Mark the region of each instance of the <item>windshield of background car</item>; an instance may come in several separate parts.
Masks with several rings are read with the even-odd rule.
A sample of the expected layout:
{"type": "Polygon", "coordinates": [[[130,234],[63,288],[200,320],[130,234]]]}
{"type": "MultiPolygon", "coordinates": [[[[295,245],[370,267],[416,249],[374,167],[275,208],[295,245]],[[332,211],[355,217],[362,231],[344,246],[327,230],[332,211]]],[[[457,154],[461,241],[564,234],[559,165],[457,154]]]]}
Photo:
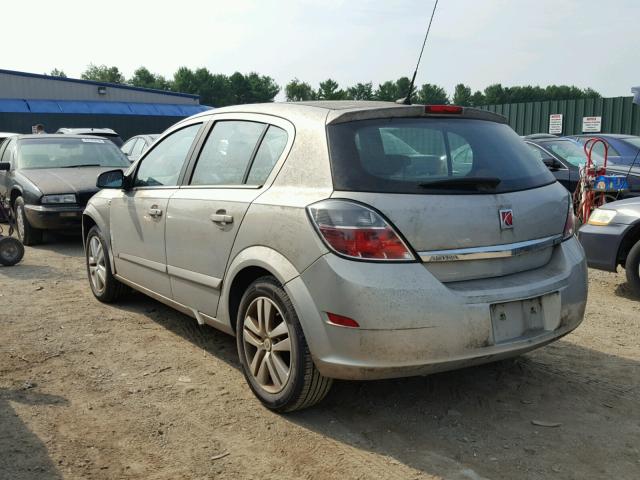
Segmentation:
{"type": "Polygon", "coordinates": [[[130,163],[126,156],[110,141],[106,139],[90,138],[65,138],[61,136],[61,138],[43,138],[23,139],[19,141],[17,168],[24,169],[37,169],[71,167],[85,165],[92,165],[104,167],[129,167],[130,163]]]}
{"type": "MultiPolygon", "coordinates": [[[[584,151],[583,145],[572,140],[556,140],[554,141],[547,141],[541,144],[545,148],[560,158],[568,162],[572,165],[578,167],[587,163],[587,157],[584,151]]],[[[594,151],[592,154],[592,159],[596,164],[601,165],[603,164],[603,158],[594,151]]]]}
{"type": "Polygon", "coordinates": [[[488,121],[471,119],[425,118],[387,118],[330,125],[328,129],[334,187],[336,190],[397,193],[475,193],[454,184],[429,189],[428,182],[460,179],[468,184],[473,184],[473,179],[496,178],[501,181],[489,193],[501,193],[539,187],[554,182],[555,178],[508,125],[488,121]]]}
{"type": "Polygon", "coordinates": [[[629,144],[635,147],[640,149],[640,137],[632,137],[630,138],[624,138],[624,142],[629,144]]]}

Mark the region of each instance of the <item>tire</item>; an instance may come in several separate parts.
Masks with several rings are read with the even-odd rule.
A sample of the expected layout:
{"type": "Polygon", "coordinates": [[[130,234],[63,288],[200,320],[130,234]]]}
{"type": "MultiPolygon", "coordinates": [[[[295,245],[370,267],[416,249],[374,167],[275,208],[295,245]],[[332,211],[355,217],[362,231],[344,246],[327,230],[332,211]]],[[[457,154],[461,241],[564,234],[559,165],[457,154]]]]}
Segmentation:
{"type": "Polygon", "coordinates": [[[636,296],[640,296],[640,241],[638,241],[631,249],[627,257],[625,264],[625,270],[628,283],[631,289],[636,296]]]}
{"type": "Polygon", "coordinates": [[[17,197],[14,203],[14,214],[16,222],[16,229],[18,237],[23,244],[27,246],[35,245],[42,242],[42,237],[43,233],[42,230],[32,227],[27,218],[25,212],[25,204],[22,197],[17,197]]]}
{"type": "Polygon", "coordinates": [[[288,295],[274,277],[266,276],[258,279],[249,286],[241,299],[236,326],[237,349],[245,378],[256,397],[268,408],[277,412],[289,412],[309,407],[321,401],[327,394],[332,384],[332,379],[321,376],[314,364],[296,312],[288,295]],[[286,373],[287,363],[289,368],[286,373]]]}
{"type": "Polygon", "coordinates": [[[24,255],[24,246],[19,240],[13,237],[0,237],[0,264],[7,266],[12,266],[20,262],[24,255]]]}
{"type": "Polygon", "coordinates": [[[119,299],[124,292],[126,287],[113,276],[110,264],[108,247],[98,227],[94,226],[89,231],[87,235],[85,250],[85,254],[87,273],[89,282],[93,295],[100,301],[104,303],[112,303],[119,299]]]}

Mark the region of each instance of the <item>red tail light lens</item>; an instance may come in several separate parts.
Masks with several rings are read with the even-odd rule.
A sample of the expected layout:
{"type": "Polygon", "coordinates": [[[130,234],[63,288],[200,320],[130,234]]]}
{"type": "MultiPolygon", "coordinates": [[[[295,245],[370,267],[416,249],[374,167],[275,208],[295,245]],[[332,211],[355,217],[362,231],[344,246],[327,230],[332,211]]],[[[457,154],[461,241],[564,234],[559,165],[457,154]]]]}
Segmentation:
{"type": "Polygon", "coordinates": [[[572,237],[575,233],[575,226],[576,226],[572,200],[572,196],[569,196],[569,203],[566,222],[565,223],[563,235],[563,240],[566,240],[572,237]]]}
{"type": "Polygon", "coordinates": [[[440,114],[459,114],[463,113],[463,107],[452,105],[425,105],[425,113],[440,114]]]}
{"type": "Polygon", "coordinates": [[[333,313],[327,312],[328,319],[330,324],[346,327],[355,328],[359,328],[358,322],[348,317],[341,316],[333,313]]]}
{"type": "Polygon", "coordinates": [[[414,257],[410,250],[396,232],[378,213],[363,205],[351,201],[332,199],[316,203],[307,207],[311,219],[318,232],[329,248],[341,255],[355,259],[375,261],[415,261],[414,257]]]}

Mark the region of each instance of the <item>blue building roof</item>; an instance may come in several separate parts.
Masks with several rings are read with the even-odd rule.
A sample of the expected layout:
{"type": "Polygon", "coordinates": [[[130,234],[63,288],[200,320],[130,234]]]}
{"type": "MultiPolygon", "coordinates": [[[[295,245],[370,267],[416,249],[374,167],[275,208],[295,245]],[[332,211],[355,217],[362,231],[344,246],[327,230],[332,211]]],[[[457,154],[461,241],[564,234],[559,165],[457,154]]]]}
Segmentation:
{"type": "Polygon", "coordinates": [[[121,89],[155,93],[172,96],[192,98],[195,99],[199,99],[199,95],[176,92],[138,87],[129,85],[112,83],[89,80],[78,79],[25,72],[0,69],[0,74],[5,74],[14,75],[32,78],[39,78],[54,81],[60,81],[85,84],[121,89]]]}
{"type": "Polygon", "coordinates": [[[186,117],[210,109],[211,107],[200,105],[168,104],[158,103],[117,102],[95,101],[42,100],[10,99],[0,99],[0,113],[28,113],[61,114],[130,115],[163,116],[186,117]]]}

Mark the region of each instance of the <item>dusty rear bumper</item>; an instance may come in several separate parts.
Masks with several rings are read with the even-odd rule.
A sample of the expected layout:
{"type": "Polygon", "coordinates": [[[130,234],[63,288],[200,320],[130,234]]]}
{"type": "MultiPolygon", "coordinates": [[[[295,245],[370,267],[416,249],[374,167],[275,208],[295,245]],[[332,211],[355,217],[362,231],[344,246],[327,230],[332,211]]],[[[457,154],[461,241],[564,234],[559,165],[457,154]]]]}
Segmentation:
{"type": "Polygon", "coordinates": [[[583,250],[575,238],[556,247],[550,262],[542,268],[503,277],[448,284],[442,284],[420,264],[378,265],[350,262],[328,254],[285,286],[296,307],[311,353],[318,368],[325,376],[342,379],[375,379],[421,375],[493,361],[521,354],[554,341],[577,327],[583,319],[587,295],[587,273],[583,250]],[[491,315],[491,304],[523,300],[556,293],[561,297],[553,318],[547,318],[543,329],[531,331],[512,339],[496,341],[491,315]],[[347,328],[328,324],[325,311],[356,318],[362,328],[347,328]]]}

